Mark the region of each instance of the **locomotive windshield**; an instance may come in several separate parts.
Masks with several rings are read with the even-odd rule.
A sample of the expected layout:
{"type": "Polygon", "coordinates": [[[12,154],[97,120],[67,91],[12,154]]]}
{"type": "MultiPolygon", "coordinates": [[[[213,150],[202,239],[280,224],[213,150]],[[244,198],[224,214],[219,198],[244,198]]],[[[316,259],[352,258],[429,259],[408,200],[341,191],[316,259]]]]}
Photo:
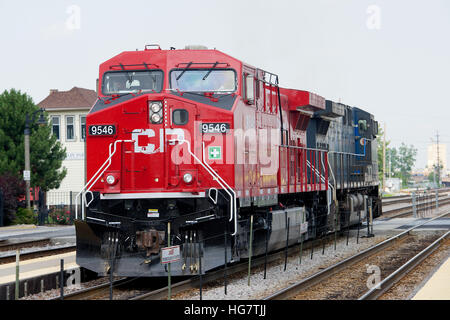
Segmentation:
{"type": "Polygon", "coordinates": [[[141,91],[148,91],[161,92],[163,84],[163,72],[159,70],[147,70],[143,71],[118,71],[105,73],[103,77],[102,92],[104,95],[119,94],[123,94],[141,91]]]}
{"type": "Polygon", "coordinates": [[[172,70],[170,74],[171,90],[179,90],[185,92],[234,92],[236,89],[236,73],[232,70],[220,70],[202,69],[188,70],[182,69],[180,70],[172,70]]]}

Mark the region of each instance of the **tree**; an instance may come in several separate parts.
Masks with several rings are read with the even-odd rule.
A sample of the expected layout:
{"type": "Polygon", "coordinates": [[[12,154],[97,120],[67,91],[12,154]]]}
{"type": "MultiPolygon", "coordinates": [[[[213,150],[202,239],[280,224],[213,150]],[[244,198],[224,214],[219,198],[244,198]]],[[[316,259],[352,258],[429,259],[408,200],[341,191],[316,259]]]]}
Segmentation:
{"type": "MultiPolygon", "coordinates": [[[[380,184],[383,179],[384,170],[383,165],[383,140],[384,132],[380,124],[378,124],[378,128],[377,143],[378,147],[377,151],[378,161],[378,172],[380,184]]],[[[386,141],[386,157],[388,154],[388,146],[390,143],[390,141],[386,141]]]]}
{"type": "MultiPolygon", "coordinates": [[[[38,108],[27,94],[12,89],[9,91],[4,91],[0,96],[0,142],[0,174],[9,173],[21,179],[24,168],[24,138],[25,120],[27,114],[31,116],[38,108]]],[[[67,170],[62,168],[62,162],[66,156],[66,151],[52,133],[50,125],[39,126],[35,123],[31,125],[30,144],[31,186],[39,186],[44,192],[59,187],[61,182],[66,175],[67,170]]],[[[49,120],[47,114],[45,119],[49,120]]]]}
{"type": "MultiPolygon", "coordinates": [[[[412,145],[408,146],[402,142],[401,146],[398,149],[394,147],[389,148],[390,141],[386,140],[386,171],[391,173],[390,177],[394,177],[402,179],[402,185],[406,187],[408,181],[411,176],[412,169],[414,165],[416,160],[417,150],[412,145]]],[[[379,178],[382,182],[383,174],[383,129],[379,126],[379,133],[377,137],[378,147],[377,152],[378,156],[379,178]]]]}
{"type": "Polygon", "coordinates": [[[409,179],[411,175],[412,169],[415,163],[417,154],[417,150],[413,145],[407,146],[406,144],[402,143],[398,151],[398,166],[400,173],[400,178],[401,176],[403,186],[407,186],[409,179]]]}
{"type": "MultiPolygon", "coordinates": [[[[436,186],[440,187],[440,180],[438,177],[438,168],[437,164],[433,164],[432,169],[428,176],[428,180],[436,184],[436,186]]],[[[440,172],[442,172],[443,168],[443,165],[441,161],[440,160],[439,171],[440,172]]]]}
{"type": "Polygon", "coordinates": [[[5,217],[4,221],[6,225],[10,224],[15,218],[15,213],[19,204],[18,200],[20,197],[24,197],[25,189],[25,185],[24,181],[20,179],[16,176],[9,173],[5,173],[0,176],[0,189],[3,193],[4,209],[5,217]]]}

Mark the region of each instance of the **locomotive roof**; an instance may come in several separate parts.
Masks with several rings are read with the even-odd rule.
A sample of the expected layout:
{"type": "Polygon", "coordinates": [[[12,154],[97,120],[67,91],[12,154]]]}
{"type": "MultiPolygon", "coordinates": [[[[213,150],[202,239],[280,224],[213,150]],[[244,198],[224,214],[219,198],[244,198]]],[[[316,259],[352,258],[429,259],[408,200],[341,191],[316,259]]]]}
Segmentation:
{"type": "Polygon", "coordinates": [[[228,67],[232,67],[236,68],[240,67],[242,63],[241,61],[215,49],[203,49],[199,50],[185,49],[173,50],[151,49],[145,49],[147,50],[133,51],[125,51],[109,59],[100,65],[100,71],[106,71],[114,69],[120,69],[122,64],[126,70],[133,66],[139,69],[146,69],[146,67],[156,68],[164,66],[170,68],[186,66],[186,63],[192,62],[196,63],[196,67],[211,67],[211,64],[219,62],[218,68],[223,67],[222,63],[228,67]]]}

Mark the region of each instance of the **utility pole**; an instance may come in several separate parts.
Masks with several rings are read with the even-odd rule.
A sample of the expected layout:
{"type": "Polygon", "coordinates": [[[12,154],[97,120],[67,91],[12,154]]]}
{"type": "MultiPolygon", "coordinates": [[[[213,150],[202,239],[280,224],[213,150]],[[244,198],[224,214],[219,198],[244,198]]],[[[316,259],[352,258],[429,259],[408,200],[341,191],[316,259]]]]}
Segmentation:
{"type": "Polygon", "coordinates": [[[436,135],[437,141],[437,187],[440,188],[440,161],[439,144],[439,135],[438,130],[436,135]]]}
{"type": "Polygon", "coordinates": [[[383,141],[383,171],[382,188],[383,193],[385,190],[385,183],[386,165],[386,123],[384,123],[383,141]]]}
{"type": "Polygon", "coordinates": [[[391,174],[392,168],[392,150],[389,150],[389,165],[388,174],[389,180],[392,176],[392,172],[391,174]]]}
{"type": "Polygon", "coordinates": [[[26,185],[26,203],[27,209],[31,209],[30,194],[30,149],[29,142],[30,134],[30,130],[28,122],[28,115],[27,115],[25,133],[24,131],[24,136],[25,158],[25,165],[24,178],[26,185]]]}
{"type": "MultiPolygon", "coordinates": [[[[45,109],[41,108],[41,109],[34,111],[30,117],[27,113],[26,115],[24,135],[24,148],[25,158],[24,156],[25,163],[24,178],[26,185],[26,194],[25,192],[27,209],[31,209],[30,192],[30,180],[31,176],[30,171],[30,141],[31,127],[36,120],[37,113],[40,113],[40,116],[37,122],[40,125],[45,125],[47,122],[44,117],[44,113],[45,109]]],[[[35,199],[32,200],[35,202],[35,199]]]]}

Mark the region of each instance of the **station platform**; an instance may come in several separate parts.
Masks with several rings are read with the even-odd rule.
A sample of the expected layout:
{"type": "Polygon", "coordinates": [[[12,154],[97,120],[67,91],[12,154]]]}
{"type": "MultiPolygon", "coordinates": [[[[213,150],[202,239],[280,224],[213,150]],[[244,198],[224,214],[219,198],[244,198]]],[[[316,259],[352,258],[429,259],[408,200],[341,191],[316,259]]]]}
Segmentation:
{"type": "MultiPolygon", "coordinates": [[[[58,272],[60,271],[60,260],[64,259],[64,270],[79,268],[75,261],[76,257],[76,252],[70,252],[52,256],[23,261],[19,263],[19,277],[20,281],[58,272]]],[[[6,284],[10,283],[15,281],[16,263],[0,264],[0,286],[6,284]]]]}
{"type": "Polygon", "coordinates": [[[428,280],[425,284],[414,296],[411,300],[450,300],[450,256],[428,280]]]}
{"type": "Polygon", "coordinates": [[[59,238],[71,238],[75,239],[75,226],[46,226],[24,225],[14,225],[16,226],[0,227],[0,241],[4,240],[8,240],[15,239],[13,240],[27,239],[50,238],[50,239],[59,238]]]}
{"type": "MultiPolygon", "coordinates": [[[[397,233],[405,230],[425,222],[432,218],[414,218],[410,217],[408,218],[392,218],[386,219],[380,218],[373,220],[373,231],[375,234],[390,233],[397,233]]],[[[441,218],[433,221],[417,228],[416,231],[441,231],[450,229],[450,218],[441,218]]],[[[363,228],[360,229],[363,230],[363,228]]]]}
{"type": "MultiPolygon", "coordinates": [[[[0,242],[6,241],[13,243],[24,241],[47,239],[51,239],[51,243],[46,247],[64,247],[76,243],[75,230],[75,226],[46,226],[24,225],[14,225],[16,226],[0,227],[0,242]]],[[[64,268],[66,271],[75,269],[80,267],[76,264],[76,252],[68,252],[56,255],[20,261],[19,266],[19,279],[22,283],[30,279],[35,279],[40,277],[57,273],[60,271],[60,260],[64,259],[64,268]]],[[[0,291],[4,291],[4,286],[15,282],[16,265],[13,261],[12,263],[0,264],[0,291]]],[[[40,249],[35,248],[23,248],[20,253],[34,252],[40,249]]],[[[8,256],[12,252],[7,251],[0,253],[0,256],[8,256]]],[[[6,292],[0,292],[0,297],[4,297],[6,292]]]]}

